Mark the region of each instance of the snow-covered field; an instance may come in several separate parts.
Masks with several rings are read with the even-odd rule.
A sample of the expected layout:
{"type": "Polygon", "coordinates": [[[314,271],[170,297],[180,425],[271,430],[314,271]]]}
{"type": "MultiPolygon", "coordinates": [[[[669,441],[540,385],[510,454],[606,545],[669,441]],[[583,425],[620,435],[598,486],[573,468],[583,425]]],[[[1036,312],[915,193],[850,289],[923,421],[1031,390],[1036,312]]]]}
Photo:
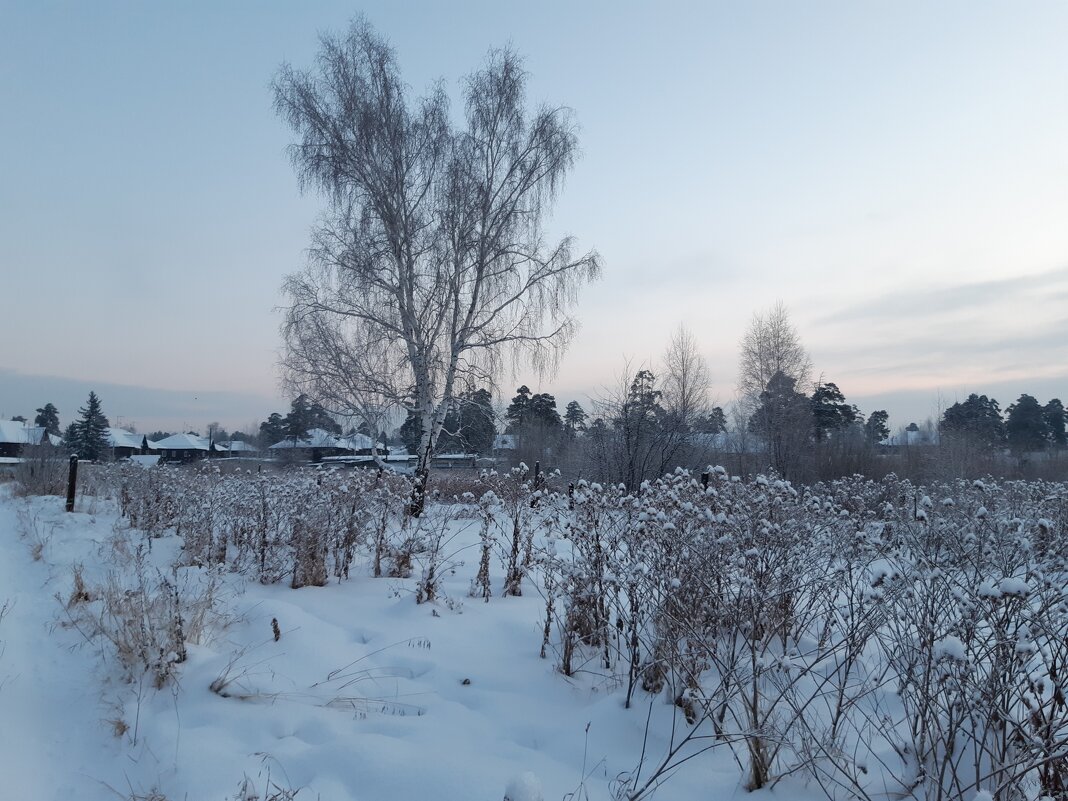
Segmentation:
{"type": "MultiPolygon", "coordinates": [[[[75,566],[81,567],[87,587],[100,586],[110,574],[127,584],[135,581],[135,551],[149,541],[121,521],[115,502],[80,496],[75,514],[65,514],[60,497],[16,499],[0,484],[0,602],[9,598],[10,610],[0,625],[4,654],[0,662],[0,797],[28,801],[91,801],[120,798],[239,799],[269,796],[269,787],[300,789],[297,798],[338,801],[502,799],[510,786],[513,800],[558,799],[577,790],[576,798],[608,798],[610,779],[635,765],[642,747],[646,711],[623,710],[620,694],[599,680],[562,677],[551,660],[538,658],[544,603],[530,584],[522,597],[494,598],[488,603],[467,596],[478,554],[469,548],[461,555],[466,563],[445,577],[441,601],[416,605],[414,579],[378,578],[354,570],[351,580],[292,590],[284,583],[267,586],[225,573],[217,581],[219,628],[194,646],[169,683],[157,690],[150,675],[128,677],[107,642],[90,643],[70,624],[81,603],[70,604],[75,566]],[[281,636],[275,642],[271,621],[277,620],[281,636]]],[[[723,777],[706,768],[678,780],[668,798],[707,798],[708,785],[732,788],[738,781],[729,765],[723,777]]],[[[151,541],[145,570],[171,577],[171,565],[181,561],[181,539],[172,533],[151,541]]],[[[199,567],[178,570],[178,582],[198,587],[205,579],[199,567]]],[[[459,523],[460,547],[478,542],[478,525],[459,523]]],[[[660,702],[653,716],[669,726],[673,707],[660,702]]],[[[500,566],[494,565],[492,580],[500,588],[500,566]]]]}
{"type": "Polygon", "coordinates": [[[1063,687],[1068,656],[1068,488],[1061,484],[976,482],[917,487],[891,477],[878,483],[856,478],[805,489],[761,477],[742,483],[717,470],[700,479],[681,472],[629,494],[615,487],[535,485],[525,474],[487,475],[468,495],[431,501],[421,522],[403,521],[407,481],[356,473],[219,474],[211,470],[111,467],[87,471],[74,514],[55,496],[16,498],[12,483],[0,489],[0,696],[0,797],[28,801],[128,799],[377,801],[381,799],[502,800],[781,798],[1035,799],[1068,783],[1068,705],[1063,687]]]}

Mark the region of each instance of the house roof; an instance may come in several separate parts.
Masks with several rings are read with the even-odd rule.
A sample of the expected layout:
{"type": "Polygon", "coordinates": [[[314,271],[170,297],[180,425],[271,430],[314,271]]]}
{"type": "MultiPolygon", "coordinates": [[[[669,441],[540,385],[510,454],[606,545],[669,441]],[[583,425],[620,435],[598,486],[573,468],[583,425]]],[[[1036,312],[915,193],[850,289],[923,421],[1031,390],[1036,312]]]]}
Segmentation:
{"type": "MultiPolygon", "coordinates": [[[[270,449],[294,449],[333,448],[356,451],[365,450],[371,450],[373,444],[370,437],[363,434],[355,433],[348,437],[339,437],[321,429],[312,429],[306,437],[295,441],[291,438],[283,440],[270,446],[270,449]]],[[[384,447],[379,448],[384,451],[384,447]]]]}
{"type": "Polygon", "coordinates": [[[0,425],[0,443],[9,444],[27,444],[34,445],[40,443],[46,432],[45,428],[37,426],[29,426],[20,421],[1,420],[0,425]]]}
{"type": "Polygon", "coordinates": [[[107,429],[109,445],[114,448],[121,447],[140,449],[144,439],[144,435],[134,433],[120,428],[111,427],[107,429]]]}
{"type": "Polygon", "coordinates": [[[311,429],[304,438],[295,440],[289,437],[269,447],[272,449],[293,449],[322,448],[345,448],[349,447],[345,442],[329,432],[322,429],[311,429]]]}
{"type": "Polygon", "coordinates": [[[216,449],[226,452],[257,452],[259,448],[247,442],[239,440],[231,440],[233,441],[221,442],[216,443],[216,449]]]}
{"type": "Polygon", "coordinates": [[[354,450],[370,450],[373,444],[371,438],[364,434],[356,433],[340,441],[346,446],[354,450]]]}
{"type": "Polygon", "coordinates": [[[181,433],[172,435],[154,443],[150,443],[153,448],[169,450],[209,450],[209,443],[206,439],[188,434],[181,433]]]}

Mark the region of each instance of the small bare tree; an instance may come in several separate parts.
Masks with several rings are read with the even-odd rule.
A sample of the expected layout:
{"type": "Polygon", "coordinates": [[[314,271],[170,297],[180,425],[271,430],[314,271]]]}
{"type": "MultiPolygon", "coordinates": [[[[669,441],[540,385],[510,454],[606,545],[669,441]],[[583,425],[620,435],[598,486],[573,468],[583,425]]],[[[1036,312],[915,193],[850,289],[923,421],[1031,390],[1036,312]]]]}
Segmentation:
{"type": "MultiPolygon", "coordinates": [[[[536,368],[551,366],[574,332],[577,323],[570,314],[581,284],[598,276],[600,263],[596,252],[575,256],[571,237],[547,244],[542,223],[579,151],[576,125],[568,108],[544,107],[528,113],[525,96],[526,75],[519,57],[509,50],[491,52],[483,68],[469,76],[464,85],[464,128],[452,127],[448,97],[440,85],[415,102],[401,78],[394,51],[367,23],[357,18],[344,37],[323,36],[316,71],[300,71],[284,64],[274,83],[276,109],[298,136],[290,152],[302,186],[320,190],[328,204],[306,270],[285,282],[290,301],[286,324],[339,333],[337,344],[347,343],[354,361],[363,361],[362,347],[381,348],[388,373],[378,376],[381,390],[397,404],[418,414],[423,425],[411,513],[420,514],[433,447],[457,388],[467,382],[482,383],[497,370],[504,350],[528,357],[536,368]],[[326,318],[321,327],[305,321],[314,317],[326,318]]],[[[380,369],[363,363],[361,371],[380,369]]]]}

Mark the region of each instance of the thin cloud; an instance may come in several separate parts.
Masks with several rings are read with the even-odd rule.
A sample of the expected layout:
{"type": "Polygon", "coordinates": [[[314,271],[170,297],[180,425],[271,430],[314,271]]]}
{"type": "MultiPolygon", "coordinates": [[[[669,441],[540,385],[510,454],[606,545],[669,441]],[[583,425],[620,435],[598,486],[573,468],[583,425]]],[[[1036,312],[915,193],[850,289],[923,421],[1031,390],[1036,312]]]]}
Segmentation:
{"type": "Polygon", "coordinates": [[[941,287],[915,286],[847,307],[817,320],[819,324],[834,324],[876,319],[930,319],[945,316],[963,310],[972,310],[996,304],[1002,304],[1007,300],[1035,294],[1047,294],[1050,300],[1065,297],[1068,291],[1068,266],[1045,272],[941,287]]]}

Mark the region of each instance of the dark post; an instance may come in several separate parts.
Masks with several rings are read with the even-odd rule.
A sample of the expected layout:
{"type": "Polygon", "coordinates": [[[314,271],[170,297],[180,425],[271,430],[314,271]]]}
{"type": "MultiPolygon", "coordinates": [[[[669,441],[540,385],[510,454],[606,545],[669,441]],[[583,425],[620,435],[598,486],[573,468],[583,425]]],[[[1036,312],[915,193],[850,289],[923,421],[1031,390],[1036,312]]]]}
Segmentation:
{"type": "Polygon", "coordinates": [[[706,471],[701,474],[701,481],[704,488],[707,489],[709,483],[710,477],[710,473],[706,471]]]}
{"type": "MultiPolygon", "coordinates": [[[[540,471],[540,461],[535,461],[533,480],[533,488],[536,493],[540,489],[541,480],[540,471]]],[[[530,505],[531,508],[535,508],[538,503],[538,499],[536,496],[531,498],[530,505]]]]}
{"type": "Polygon", "coordinates": [[[66,512],[73,512],[74,508],[77,476],[78,460],[77,455],[71,455],[69,462],[69,470],[66,503],[66,512]]]}

